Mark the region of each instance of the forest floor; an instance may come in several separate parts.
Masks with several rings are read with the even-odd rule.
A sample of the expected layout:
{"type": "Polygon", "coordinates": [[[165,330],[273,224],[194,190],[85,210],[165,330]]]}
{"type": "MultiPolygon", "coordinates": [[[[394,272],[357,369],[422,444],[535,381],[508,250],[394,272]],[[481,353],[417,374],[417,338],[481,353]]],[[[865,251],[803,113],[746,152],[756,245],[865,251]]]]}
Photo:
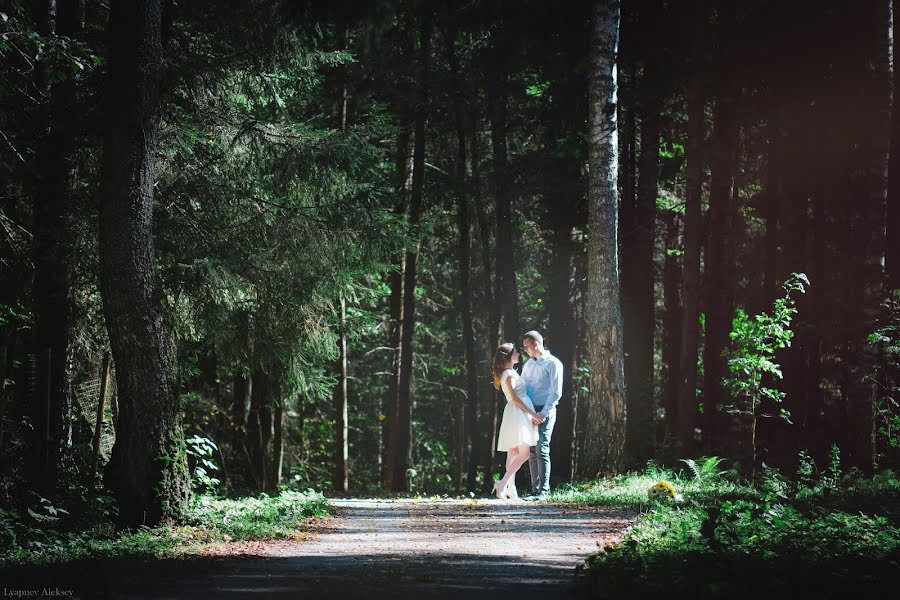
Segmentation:
{"type": "Polygon", "coordinates": [[[637,516],[629,510],[547,503],[506,503],[494,499],[333,499],[334,516],[308,522],[294,539],[206,545],[180,559],[79,561],[69,566],[30,570],[28,585],[7,581],[0,582],[7,590],[54,588],[82,598],[295,598],[489,598],[500,592],[513,592],[516,598],[573,598],[586,591],[575,576],[577,567],[590,554],[621,539],[637,516]]]}

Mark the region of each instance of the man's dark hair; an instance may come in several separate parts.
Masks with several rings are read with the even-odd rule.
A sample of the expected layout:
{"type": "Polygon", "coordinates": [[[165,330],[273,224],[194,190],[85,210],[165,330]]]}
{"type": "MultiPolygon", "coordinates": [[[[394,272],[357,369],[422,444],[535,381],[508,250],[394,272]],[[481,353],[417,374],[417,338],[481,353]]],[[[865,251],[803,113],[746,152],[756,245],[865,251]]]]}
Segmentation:
{"type": "Polygon", "coordinates": [[[523,340],[527,339],[531,339],[543,345],[543,336],[538,332],[533,330],[525,333],[522,338],[523,340]]]}

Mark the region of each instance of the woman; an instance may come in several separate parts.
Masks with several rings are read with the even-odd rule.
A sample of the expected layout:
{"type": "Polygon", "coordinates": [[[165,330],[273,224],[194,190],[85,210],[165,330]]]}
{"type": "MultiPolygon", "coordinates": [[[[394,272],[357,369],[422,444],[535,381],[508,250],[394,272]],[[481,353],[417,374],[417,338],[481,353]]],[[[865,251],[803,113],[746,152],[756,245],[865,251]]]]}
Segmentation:
{"type": "Polygon", "coordinates": [[[499,482],[495,483],[494,491],[499,499],[518,499],[514,480],[516,472],[529,458],[531,446],[535,446],[538,440],[538,430],[532,419],[538,417],[531,400],[527,395],[525,382],[513,368],[519,362],[520,354],[511,343],[504,343],[496,349],[492,363],[493,381],[495,389],[502,389],[507,401],[504,410],[498,438],[497,451],[507,451],[506,472],[499,482]]]}

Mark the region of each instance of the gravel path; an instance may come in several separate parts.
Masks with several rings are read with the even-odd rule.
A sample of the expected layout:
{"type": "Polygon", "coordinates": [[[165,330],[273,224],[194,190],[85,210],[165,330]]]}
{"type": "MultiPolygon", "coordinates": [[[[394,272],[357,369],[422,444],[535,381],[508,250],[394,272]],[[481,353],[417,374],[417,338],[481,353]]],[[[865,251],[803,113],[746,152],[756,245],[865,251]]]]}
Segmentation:
{"type": "Polygon", "coordinates": [[[575,583],[574,568],[599,547],[620,539],[635,517],[626,511],[543,503],[508,503],[492,500],[399,500],[332,500],[337,513],[299,541],[239,543],[207,548],[201,556],[180,560],[152,561],[118,566],[112,574],[94,578],[82,597],[147,598],[466,598],[493,598],[499,592],[514,591],[516,599],[574,597],[584,592],[575,583]]]}

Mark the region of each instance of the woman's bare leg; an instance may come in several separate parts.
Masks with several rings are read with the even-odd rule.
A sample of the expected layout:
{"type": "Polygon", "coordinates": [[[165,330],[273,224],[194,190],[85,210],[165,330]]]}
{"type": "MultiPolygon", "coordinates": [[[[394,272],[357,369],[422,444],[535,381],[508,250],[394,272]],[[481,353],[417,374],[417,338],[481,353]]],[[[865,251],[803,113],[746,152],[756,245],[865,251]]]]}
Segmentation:
{"type": "Polygon", "coordinates": [[[517,446],[509,449],[507,453],[506,470],[503,476],[497,485],[497,489],[504,493],[506,486],[510,482],[510,477],[514,476],[516,471],[513,468],[519,460],[519,447],[517,446]]]}
{"type": "Polygon", "coordinates": [[[528,459],[530,455],[529,448],[526,444],[521,444],[516,447],[510,448],[507,454],[507,466],[505,474],[498,484],[498,489],[505,490],[507,485],[514,480],[515,475],[518,470],[528,459]]]}
{"type": "Polygon", "coordinates": [[[518,499],[519,497],[515,485],[515,475],[521,466],[525,464],[529,459],[530,455],[530,451],[529,446],[522,444],[517,447],[517,452],[514,456],[514,462],[508,465],[508,469],[510,469],[513,474],[510,478],[507,485],[508,497],[511,499],[518,499]]]}

